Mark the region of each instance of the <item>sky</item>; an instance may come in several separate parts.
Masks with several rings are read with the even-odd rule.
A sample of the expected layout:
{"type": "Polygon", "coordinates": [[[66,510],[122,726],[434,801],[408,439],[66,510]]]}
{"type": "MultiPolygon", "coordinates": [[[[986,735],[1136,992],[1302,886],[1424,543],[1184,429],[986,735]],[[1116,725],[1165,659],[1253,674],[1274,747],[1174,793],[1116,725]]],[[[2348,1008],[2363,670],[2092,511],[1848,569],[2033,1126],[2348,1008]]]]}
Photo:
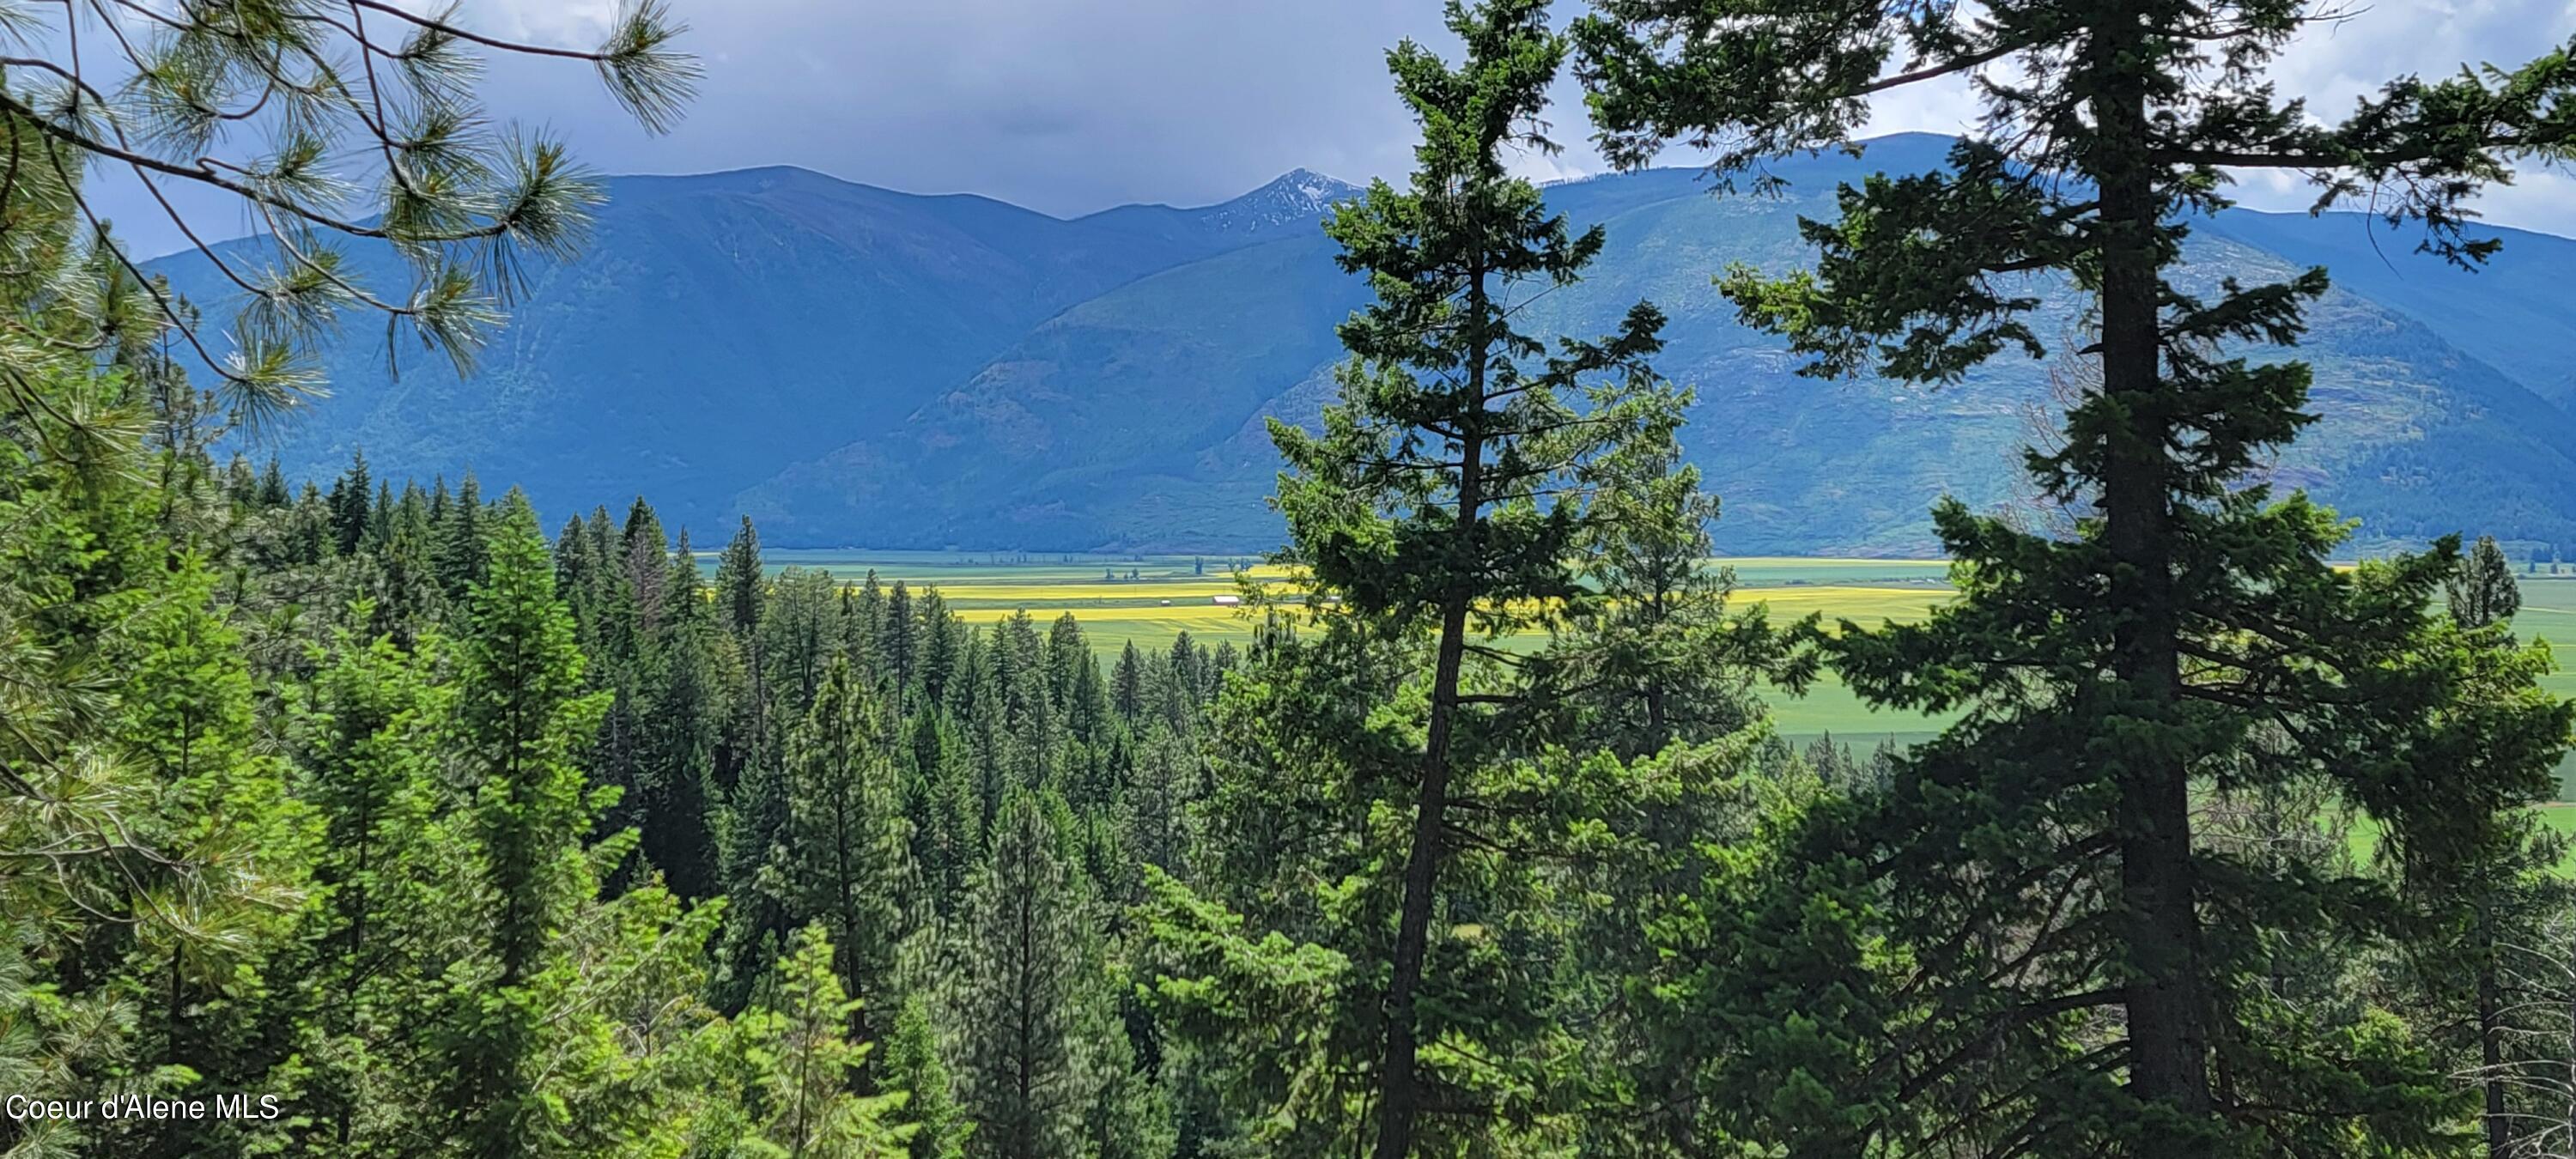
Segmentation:
{"type": "MultiPolygon", "coordinates": [[[[1436,0],[672,0],[705,71],[701,94],[674,133],[652,137],[625,120],[585,65],[559,60],[492,60],[482,90],[494,113],[559,130],[592,168],[609,173],[684,173],[785,163],[905,192],[975,192],[1065,217],[1133,201],[1191,205],[1225,200],[1298,166],[1354,181],[1403,174],[1414,132],[1386,82],[1384,51],[1405,36],[1447,48],[1436,0]]],[[[2446,73],[2465,62],[2515,63],[2576,37],[2576,0],[2374,0],[2344,23],[2309,30],[2274,71],[2282,89],[2331,114],[2394,75],[2446,73]]],[[[610,23],[616,0],[464,0],[460,20],[479,30],[550,45],[590,46],[610,23]]],[[[2478,207],[2496,223],[2576,236],[2576,176],[2543,170],[2485,196],[2478,207]]],[[[1875,108],[1869,131],[1963,131],[1975,111],[1963,84],[1886,95],[1875,108]]],[[[1522,157],[1519,168],[1535,178],[1571,177],[1601,171],[1573,84],[1563,84],[1553,119],[1562,155],[1522,157]]],[[[136,201],[118,214],[120,229],[141,252],[167,251],[181,243],[136,201]]],[[[2258,208],[2304,209],[2311,198],[2284,178],[2248,181],[2238,198],[2258,208]]]]}

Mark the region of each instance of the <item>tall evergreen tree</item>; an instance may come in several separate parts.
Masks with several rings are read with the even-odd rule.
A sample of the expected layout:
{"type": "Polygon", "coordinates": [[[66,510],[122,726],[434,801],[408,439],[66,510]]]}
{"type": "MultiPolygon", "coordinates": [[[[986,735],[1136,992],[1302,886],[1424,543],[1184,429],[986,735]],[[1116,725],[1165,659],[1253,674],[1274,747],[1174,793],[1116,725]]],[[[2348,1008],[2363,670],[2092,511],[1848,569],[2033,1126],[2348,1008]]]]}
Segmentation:
{"type": "MultiPolygon", "coordinates": [[[[2311,880],[2241,872],[2194,845],[2195,788],[2324,780],[2422,850],[2461,849],[2510,805],[2546,791],[2527,733],[2475,778],[2430,770],[2460,739],[2442,735],[2473,660],[2428,639],[2422,604],[2449,570],[2449,551],[2339,574],[2323,562],[2343,534],[2325,512],[2239,485],[2259,452],[2288,442],[2307,421],[2307,366],[2238,356],[2243,344],[2295,342],[2325,273],[2202,294],[2172,277],[2193,220],[2226,206],[2224,169],[2282,170],[2318,181],[2324,204],[2372,188],[2387,216],[2426,222],[2429,249],[2471,263],[2494,247],[2462,236],[2459,203],[2515,156],[2564,148],[2575,78],[2561,53],[2520,71],[2395,81],[2335,125],[2275,98],[2264,68],[2311,14],[2303,3],[2076,0],[1976,8],[1856,1],[1786,8],[1753,0],[1601,0],[1578,31],[1605,148],[1623,164],[1643,164],[1674,137],[1722,145],[1721,168],[1839,141],[1862,121],[1873,93],[2007,65],[1979,86],[1985,121],[1936,174],[1872,180],[1838,194],[1839,221],[1805,223],[1819,267],[1776,280],[1739,268],[1726,284],[1748,321],[1782,330],[1817,372],[1943,383],[2006,351],[2043,351],[2025,316],[2050,290],[2022,275],[2059,276],[2086,297],[2099,383],[2066,416],[2064,447],[2028,460],[2044,492],[2087,517],[2073,539],[2045,540],[1947,503],[1935,515],[1966,596],[1925,625],[1843,635],[1839,667],[1873,703],[1968,711],[1963,723],[1907,756],[1861,826],[1934,987],[1906,1050],[1913,1075],[1880,1105],[1991,1147],[2152,1154],[2324,1151],[2355,1130],[2402,1142],[2448,1111],[2420,1103],[2405,1049],[2360,1026],[2317,1025],[2265,998],[2250,950],[2287,927],[2368,919],[2311,880]]],[[[1890,1118],[1851,1110],[1836,1131],[1888,1129],[1890,1118]]],[[[2530,714],[2494,728],[2541,728],[2530,714]]]]}
{"type": "Polygon", "coordinates": [[[779,877],[794,896],[788,908],[801,921],[818,923],[834,944],[833,969],[845,994],[884,1013],[873,1026],[862,1009],[848,1029],[853,1040],[872,1043],[882,1039],[899,1004],[893,984],[897,948],[909,934],[918,907],[919,875],[912,859],[910,827],[902,811],[892,763],[892,727],[869,685],[846,661],[833,661],[812,707],[790,738],[787,752],[789,820],[779,877]]]}
{"type": "Polygon", "coordinates": [[[915,642],[917,629],[913,616],[913,601],[906,583],[898,578],[889,594],[879,636],[877,653],[896,687],[907,691],[914,687],[916,656],[915,642]]]}
{"type": "Polygon", "coordinates": [[[663,594],[666,610],[658,627],[657,684],[643,693],[647,709],[638,778],[641,849],[647,859],[662,870],[672,890],[687,898],[704,898],[720,891],[716,818],[722,802],[716,755],[727,716],[728,680],[720,634],[699,583],[697,567],[684,531],[673,554],[658,559],[662,577],[653,587],[663,594]]]}
{"type": "Polygon", "coordinates": [[[565,985],[566,960],[558,941],[587,888],[586,838],[597,806],[571,757],[595,727],[606,697],[582,694],[583,663],[569,614],[556,596],[553,570],[533,511],[515,488],[505,499],[488,539],[489,578],[475,589],[462,648],[456,743],[474,784],[468,812],[479,924],[471,968],[451,972],[456,1007],[446,1051],[447,1105],[457,1136],[475,1154],[502,1156],[543,1150],[560,1129],[544,1052],[549,995],[565,985]]]}
{"type": "Polygon", "coordinates": [[[280,461],[273,455],[268,461],[261,474],[257,503],[264,509],[275,509],[287,505],[292,497],[285,481],[280,461]]]}
{"type": "Polygon", "coordinates": [[[320,810],[327,829],[312,876],[328,903],[307,918],[314,947],[307,984],[323,991],[314,1087],[314,1145],[353,1155],[386,1150],[385,1133],[410,1127],[410,1119],[372,1088],[377,1074],[418,1069],[421,1045],[401,1031],[435,997],[428,971],[437,962],[441,840],[438,744],[453,691],[430,681],[438,661],[434,653],[407,654],[386,638],[364,645],[344,630],[330,643],[331,656],[316,678],[312,705],[296,721],[306,774],[302,794],[320,810]]]}
{"type": "Polygon", "coordinates": [[[1032,1159],[1080,1153],[1089,1102],[1083,1026],[1084,1005],[1101,981],[1085,975],[1099,963],[1091,943],[1089,903],[1079,884],[1055,813],[1059,806],[1022,787],[1007,794],[995,819],[992,852],[976,877],[960,943],[966,966],[958,1018],[960,1041],[958,1077],[974,1130],[967,1140],[968,1154],[989,1159],[1032,1159]]]}
{"type": "MultiPolygon", "coordinates": [[[[238,635],[213,601],[211,578],[193,558],[181,558],[154,598],[108,636],[106,658],[125,673],[114,732],[152,780],[152,812],[127,818],[127,830],[151,849],[186,850],[204,866],[150,861],[138,870],[148,906],[172,905],[152,895],[184,893],[178,875],[208,874],[231,880],[221,893],[257,903],[186,918],[188,935],[129,943],[121,986],[136,996],[145,1062],[189,1076],[214,1093],[244,1089],[279,1059],[257,1041],[246,993],[304,900],[299,889],[314,856],[315,818],[310,807],[288,794],[284,765],[272,754],[258,752],[252,686],[238,635]]],[[[111,1149],[144,1155],[176,1156],[216,1150],[231,1126],[182,1120],[128,1124],[111,1149]]]]}
{"type": "Polygon", "coordinates": [[[752,641],[762,613],[766,587],[757,532],[749,518],[744,516],[737,531],[719,557],[715,582],[715,597],[723,624],[739,640],[752,641]]]}
{"type": "Polygon", "coordinates": [[[669,563],[671,544],[653,508],[639,495],[631,506],[620,533],[616,554],[625,574],[627,587],[633,594],[639,629],[647,638],[658,639],[667,612],[669,563]]]}
{"type": "Polygon", "coordinates": [[[391,536],[395,502],[390,480],[378,479],[375,494],[367,510],[366,524],[361,536],[361,546],[369,552],[381,552],[391,536]]]}
{"type": "Polygon", "coordinates": [[[1112,706],[1121,718],[1134,726],[1144,703],[1144,675],[1142,661],[1134,640],[1130,638],[1124,644],[1119,658],[1112,672],[1110,697],[1112,706]]]}
{"type": "MultiPolygon", "coordinates": [[[[1448,1100],[1419,1057],[1448,1031],[1443,1017],[1426,1018],[1421,998],[1454,830],[1456,786],[1493,742],[1495,696],[1468,688],[1470,651],[1525,622],[1523,609],[1582,596],[1568,564],[1584,526],[1581,505],[1551,498],[1590,477],[1593,462],[1628,438],[1668,437],[1678,411],[1642,361],[1657,349],[1661,315],[1642,303],[1600,342],[1565,341],[1558,353],[1514,326],[1530,296],[1574,282],[1604,242],[1599,228],[1578,234],[1546,210],[1535,187],[1505,170],[1507,149],[1550,149],[1536,122],[1566,49],[1537,0],[1494,0],[1471,8],[1450,3],[1446,23],[1468,46],[1465,61],[1454,68],[1410,41],[1388,55],[1398,93],[1424,132],[1408,187],[1374,183],[1364,198],[1339,206],[1325,229],[1342,246],[1341,267],[1367,276],[1376,300],[1339,327],[1352,358],[1340,375],[1341,395],[1316,436],[1274,420],[1272,433],[1290,467],[1277,498],[1295,543],[1288,556],[1376,631],[1435,639],[1421,752],[1401,784],[1407,826],[1376,1071],[1374,1154],[1395,1159],[1414,1153],[1424,1107],[1448,1100]]],[[[1176,653],[1175,679],[1197,691],[1196,654],[1183,666],[1176,653]]]]}
{"type": "Polygon", "coordinates": [[[474,584],[483,581],[488,558],[485,531],[487,512],[476,476],[470,471],[464,475],[446,521],[440,526],[436,558],[439,574],[451,603],[462,603],[474,584]]]}
{"type": "Polygon", "coordinates": [[[354,555],[365,542],[370,519],[371,495],[371,479],[364,455],[361,451],[353,453],[351,465],[335,483],[330,494],[332,530],[337,553],[343,556],[354,555]]]}
{"type": "MultiPolygon", "coordinates": [[[[2562,873],[2570,842],[2527,811],[2480,832],[2456,865],[2443,864],[2405,884],[2425,923],[2408,931],[2399,959],[2430,1016],[2421,1019],[2437,1044],[2466,1056],[2452,1073],[2469,1076],[2480,1096],[2481,1131],[2488,1159],[2532,1154],[2545,1133],[2534,1128],[2563,1118],[2571,1104],[2534,1096],[2529,1076],[2536,1072],[2576,1074],[2576,1024],[2565,1017],[2568,1007],[2547,997],[2552,987],[2533,983],[2555,926],[2576,911],[2576,897],[2562,873]]],[[[2465,714],[2512,713],[2548,703],[2535,682],[2555,666],[2546,646],[2514,647],[2510,621],[2521,600],[2509,564],[2492,538],[2483,536],[2446,584],[2447,616],[2488,667],[2454,710],[2465,714]]],[[[2484,780],[2527,757],[2511,748],[2462,751],[2454,774],[2484,780]]],[[[2561,702],[2560,738],[2576,720],[2576,709],[2561,702]]],[[[2394,860],[2407,871],[2420,868],[2402,847],[2394,860]]]]}

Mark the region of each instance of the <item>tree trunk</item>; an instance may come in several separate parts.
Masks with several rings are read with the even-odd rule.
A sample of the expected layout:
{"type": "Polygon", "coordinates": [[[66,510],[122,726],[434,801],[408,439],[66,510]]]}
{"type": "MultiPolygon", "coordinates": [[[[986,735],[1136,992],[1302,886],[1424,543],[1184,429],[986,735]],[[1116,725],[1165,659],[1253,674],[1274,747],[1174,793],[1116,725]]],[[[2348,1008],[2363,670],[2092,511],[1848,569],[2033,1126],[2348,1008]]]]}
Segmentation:
{"type": "MultiPolygon", "coordinates": [[[[1415,826],[1405,872],[1403,897],[1384,1008],[1386,1031],[1380,1078],[1383,1091],[1374,1159],[1405,1159],[1410,1154],[1421,1101],[1417,1062],[1416,996],[1422,977],[1445,819],[1450,768],[1449,752],[1465,646],[1465,627],[1471,596],[1467,574],[1453,574],[1443,608],[1422,775],[1417,791],[1415,826]]],[[[1456,531],[1462,550],[1457,558],[1473,561],[1482,496],[1483,437],[1481,432],[1487,352],[1481,340],[1469,348],[1465,378],[1476,409],[1463,417],[1456,531]]],[[[1487,316],[1487,295],[1481,270],[1471,275],[1468,316],[1480,324],[1487,316]]]]}
{"type": "Polygon", "coordinates": [[[2485,1130],[2489,1159],[2505,1159],[2511,1149],[2512,1131],[2507,1115],[2502,1044],[2501,1003],[2496,969],[2491,952],[2482,955],[2477,982],[2477,1017],[2481,1048],[2485,1130]]]}
{"type": "Polygon", "coordinates": [[[1381,1080],[1385,1089],[1375,1159],[1403,1159],[1410,1154],[1414,1123],[1421,1104],[1415,1065],[1418,1047],[1414,1022],[1416,993],[1422,977],[1445,811],[1449,772],[1447,752],[1459,672],[1463,657],[1464,601],[1454,601],[1444,614],[1422,780],[1418,788],[1415,826],[1404,880],[1405,888],[1385,1007],[1386,1045],[1381,1080]]]}
{"type": "MultiPolygon", "coordinates": [[[[2099,132],[2088,167],[2099,188],[2101,245],[2101,367],[2104,392],[2126,406],[2127,427],[2110,435],[2100,494],[2104,541],[2114,560],[2107,607],[2123,619],[2114,634],[2113,675],[2126,712],[2158,725],[2171,723],[2181,698],[2178,616],[2171,584],[2174,553],[2166,448],[2173,426],[2161,382],[2160,275],[2156,239],[2160,208],[2147,152],[2150,144],[2146,99],[2135,72],[2144,22],[2134,19],[2104,28],[2092,45],[2106,85],[2093,102],[2099,132]]],[[[2129,1088],[2136,1096],[2195,1118],[2210,1113],[2208,1009],[2201,993],[2195,871],[2191,842],[2187,768],[2179,757],[2149,753],[2121,756],[2119,846],[2125,919],[2122,934],[2133,973],[2125,997],[2130,1050],[2129,1088]]]]}
{"type": "Polygon", "coordinates": [[[2565,1125],[2569,1133],[2571,1149],[2576,1149],[2576,985],[2571,985],[2567,997],[2569,1017],[2569,1038],[2567,1088],[2567,1101],[2564,1113],[2565,1125]]]}

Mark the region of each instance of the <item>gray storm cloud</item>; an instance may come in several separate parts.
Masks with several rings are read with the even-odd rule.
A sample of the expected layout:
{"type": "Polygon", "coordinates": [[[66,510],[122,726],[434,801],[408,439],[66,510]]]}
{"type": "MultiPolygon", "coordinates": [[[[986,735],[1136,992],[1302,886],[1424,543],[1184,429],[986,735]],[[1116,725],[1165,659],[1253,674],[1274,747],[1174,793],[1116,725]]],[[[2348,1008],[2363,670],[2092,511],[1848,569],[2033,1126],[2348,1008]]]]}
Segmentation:
{"type": "MultiPolygon", "coordinates": [[[[675,0],[707,71],[701,96],[674,134],[654,139],[625,121],[586,68],[558,60],[494,60],[484,88],[494,113],[546,125],[571,138],[584,159],[602,172],[687,172],[787,163],[866,183],[919,192],[976,192],[1064,216],[1127,202],[1203,203],[1224,199],[1300,165],[1355,181],[1405,170],[1412,130],[1386,85],[1384,51],[1406,35],[1445,45],[1434,0],[675,0]]],[[[2331,117],[2387,78],[2404,72],[2445,73],[2466,61],[2516,62],[2576,35],[2576,0],[2385,1],[2309,31],[2281,63],[2281,86],[2331,117]]],[[[468,0],[462,15],[481,28],[562,45],[595,40],[615,9],[614,0],[468,0]]],[[[2537,170],[2481,203],[2496,223],[2576,235],[2576,179],[2537,170]]],[[[1871,130],[1962,131],[1975,117],[1967,91],[1958,87],[1900,94],[1877,107],[1871,130]]],[[[1566,154],[1524,162],[1531,176],[1567,176],[1599,169],[1574,88],[1565,84],[1553,120],[1566,154]]],[[[2238,192],[2249,205],[2304,209],[2308,197],[2292,182],[2252,175],[2238,192]]],[[[121,216],[141,250],[177,244],[139,211],[121,216]]]]}

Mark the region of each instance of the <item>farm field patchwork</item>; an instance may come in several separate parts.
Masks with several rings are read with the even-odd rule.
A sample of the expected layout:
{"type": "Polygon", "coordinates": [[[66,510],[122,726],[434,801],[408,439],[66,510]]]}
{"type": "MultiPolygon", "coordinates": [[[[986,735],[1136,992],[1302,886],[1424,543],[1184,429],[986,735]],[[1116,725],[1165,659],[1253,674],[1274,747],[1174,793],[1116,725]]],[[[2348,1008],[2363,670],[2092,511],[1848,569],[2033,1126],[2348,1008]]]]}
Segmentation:
{"type": "MultiPolygon", "coordinates": [[[[1285,571],[1248,556],[1202,556],[788,549],[763,552],[769,571],[813,567],[855,583],[873,569],[881,584],[936,587],[953,612],[968,624],[992,624],[1024,610],[1043,622],[1070,611],[1105,662],[1132,641],[1141,649],[1166,647],[1183,631],[1202,643],[1250,644],[1253,623],[1240,609],[1215,602],[1235,592],[1238,565],[1255,581],[1279,581],[1285,571]]],[[[1819,613],[1829,625],[1845,619],[1865,626],[1915,620],[1951,596],[1942,561],[1749,557],[1718,560],[1736,574],[1738,606],[1766,603],[1777,621],[1819,613]]],[[[1884,740],[1907,744],[1932,734],[1944,721],[1919,714],[1874,710],[1829,676],[1800,696],[1770,695],[1775,727],[1800,747],[1827,733],[1862,754],[1884,740]]],[[[2576,575],[2527,577],[2517,627],[2523,637],[2549,640],[2565,655],[2544,684],[2553,694],[2576,695],[2576,575]]],[[[701,565],[712,573],[715,555],[704,552],[701,565]]],[[[2576,759],[2561,774],[2576,782],[2576,759]]],[[[2561,795],[2576,800],[2576,783],[2561,795]]],[[[2576,808],[2564,820],[2576,827],[2576,808]]]]}

